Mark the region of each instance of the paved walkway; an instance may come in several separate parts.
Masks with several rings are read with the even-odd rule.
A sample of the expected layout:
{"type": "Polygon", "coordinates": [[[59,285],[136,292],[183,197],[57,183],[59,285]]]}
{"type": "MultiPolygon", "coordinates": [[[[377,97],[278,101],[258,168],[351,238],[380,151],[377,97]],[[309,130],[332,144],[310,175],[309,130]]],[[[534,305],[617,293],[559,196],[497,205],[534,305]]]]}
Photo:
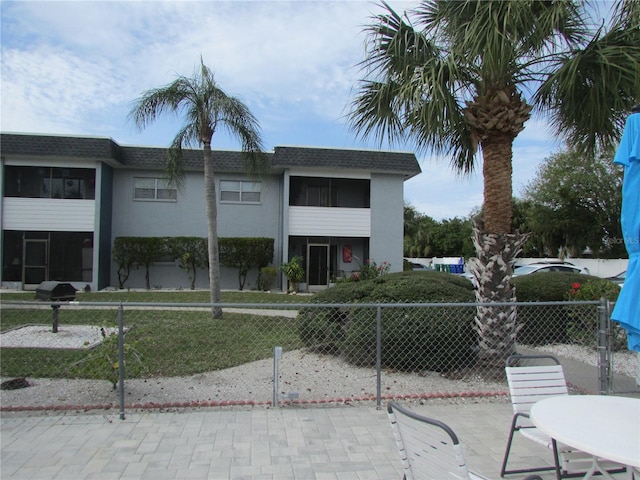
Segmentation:
{"type": "MultiPolygon", "coordinates": [[[[385,480],[402,478],[400,462],[385,411],[364,404],[359,406],[223,409],[203,409],[184,412],[154,412],[130,413],[121,421],[117,412],[36,416],[32,414],[3,412],[1,419],[1,478],[6,479],[210,479],[233,480],[250,479],[385,480]]],[[[473,471],[497,480],[512,412],[507,399],[487,400],[464,399],[455,404],[429,401],[424,405],[405,403],[417,412],[437,418],[449,424],[457,433],[465,447],[467,461],[473,471]]],[[[547,463],[551,460],[548,450],[518,438],[513,449],[513,466],[547,463]]],[[[520,479],[524,475],[511,475],[510,479],[520,479]]],[[[545,480],[554,479],[554,475],[544,475],[545,480]]]]}

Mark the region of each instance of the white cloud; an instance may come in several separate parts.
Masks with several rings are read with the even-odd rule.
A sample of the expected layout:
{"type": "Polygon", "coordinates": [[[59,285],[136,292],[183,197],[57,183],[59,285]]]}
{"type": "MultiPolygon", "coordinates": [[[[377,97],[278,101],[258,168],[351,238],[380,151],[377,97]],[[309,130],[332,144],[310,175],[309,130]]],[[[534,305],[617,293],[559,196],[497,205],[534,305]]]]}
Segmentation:
{"type": "Polygon", "coordinates": [[[118,89],[119,77],[98,59],[94,61],[87,61],[67,52],[61,52],[45,47],[37,51],[21,51],[14,49],[4,49],[2,61],[2,130],[15,130],[41,131],[45,128],[53,133],[71,133],[87,122],[102,109],[124,100],[123,91],[118,89]]]}
{"type": "Polygon", "coordinates": [[[417,209],[416,210],[437,220],[458,217],[466,217],[476,208],[481,206],[483,201],[482,194],[482,179],[476,174],[469,177],[461,177],[451,172],[445,164],[422,164],[423,173],[405,182],[405,201],[417,209]]]}
{"type": "MultiPolygon", "coordinates": [[[[178,74],[190,75],[202,55],[206,64],[214,70],[221,85],[228,93],[238,95],[259,113],[270,112],[271,119],[296,117],[296,110],[330,121],[337,121],[344,112],[357,71],[353,67],[363,56],[363,26],[377,6],[365,1],[327,2],[275,1],[253,2],[218,1],[212,2],[5,2],[2,7],[3,39],[3,97],[9,94],[13,100],[3,105],[12,115],[3,115],[2,129],[19,130],[32,123],[35,118],[58,117],[55,122],[45,121],[42,125],[55,125],[57,130],[85,130],[88,118],[108,126],[106,115],[120,115],[110,121],[119,126],[128,111],[129,102],[148,89],[169,83],[178,74]]],[[[411,5],[405,2],[392,2],[402,7],[411,5]]]]}
{"type": "MultiPolygon", "coordinates": [[[[361,141],[348,131],[344,118],[356,79],[362,75],[355,66],[364,56],[364,25],[370,23],[372,13],[382,12],[376,2],[362,1],[311,1],[90,1],[54,1],[1,2],[2,39],[1,130],[109,136],[124,144],[167,145],[176,133],[179,119],[163,118],[140,134],[126,118],[132,102],[145,90],[167,84],[179,74],[191,76],[201,57],[213,69],[222,88],[245,101],[261,123],[267,148],[280,144],[299,144],[375,148],[379,147],[373,140],[361,141]]],[[[462,179],[451,172],[447,161],[421,162],[424,173],[405,184],[406,198],[417,209],[437,219],[465,216],[482,204],[482,175],[462,179]]],[[[513,155],[513,184],[516,195],[535,173],[538,164],[556,148],[544,121],[533,118],[515,141],[513,155]]],[[[413,7],[417,2],[394,1],[390,4],[400,12],[413,7]]],[[[213,140],[217,148],[234,148],[234,144],[222,138],[213,140]]],[[[413,148],[409,144],[390,148],[404,150],[413,148]]]]}
{"type": "Polygon", "coordinates": [[[476,208],[481,206],[483,202],[483,186],[481,173],[477,171],[468,175],[461,175],[452,170],[448,160],[440,155],[419,159],[422,173],[405,182],[404,186],[405,202],[411,205],[419,212],[429,216],[439,221],[445,219],[457,217],[467,217],[476,208]]]}

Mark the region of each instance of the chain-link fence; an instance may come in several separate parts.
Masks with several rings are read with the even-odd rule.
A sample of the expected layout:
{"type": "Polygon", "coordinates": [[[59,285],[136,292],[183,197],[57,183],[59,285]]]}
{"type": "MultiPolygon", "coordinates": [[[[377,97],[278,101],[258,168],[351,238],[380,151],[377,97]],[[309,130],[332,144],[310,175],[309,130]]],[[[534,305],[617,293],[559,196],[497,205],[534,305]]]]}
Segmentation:
{"type": "MultiPolygon", "coordinates": [[[[221,304],[225,315],[220,319],[212,319],[210,304],[84,303],[2,302],[1,343],[2,409],[24,409],[57,406],[64,408],[110,408],[173,407],[242,404],[303,404],[328,402],[381,401],[393,398],[423,398],[466,395],[503,395],[507,388],[502,368],[484,361],[482,335],[496,334],[496,328],[480,335],[475,327],[476,304],[221,304]],[[58,333],[53,333],[54,315],[57,315],[58,333]]],[[[508,303],[508,307],[517,309],[518,327],[514,349],[519,353],[550,352],[560,358],[572,389],[579,392],[610,393],[617,391],[639,391],[635,381],[635,356],[626,350],[625,333],[609,320],[610,306],[603,302],[508,303]],[[617,367],[632,363],[628,371],[617,367]]],[[[510,333],[497,331],[507,339],[510,333]]]]}

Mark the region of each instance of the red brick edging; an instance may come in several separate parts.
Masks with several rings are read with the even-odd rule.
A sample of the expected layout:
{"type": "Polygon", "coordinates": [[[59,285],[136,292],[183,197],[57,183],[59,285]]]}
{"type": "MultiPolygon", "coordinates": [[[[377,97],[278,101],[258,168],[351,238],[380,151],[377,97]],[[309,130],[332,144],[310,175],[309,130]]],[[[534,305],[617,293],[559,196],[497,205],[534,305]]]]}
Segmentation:
{"type": "MultiPolygon", "coordinates": [[[[216,407],[243,406],[270,406],[274,403],[270,401],[236,400],[222,400],[218,401],[196,401],[157,403],[151,402],[125,404],[125,410],[136,410],[181,408],[216,407]]],[[[446,392],[397,395],[383,395],[380,399],[384,401],[395,400],[419,400],[465,398],[505,397],[509,393],[505,391],[485,392],[469,391],[471,392],[446,392]]],[[[67,411],[118,410],[120,405],[114,404],[97,404],[93,405],[53,405],[31,406],[0,406],[0,411],[4,412],[67,411]]],[[[348,404],[354,402],[376,401],[377,397],[373,395],[362,397],[341,397],[326,399],[319,399],[284,401],[280,403],[290,405],[348,404]]]]}

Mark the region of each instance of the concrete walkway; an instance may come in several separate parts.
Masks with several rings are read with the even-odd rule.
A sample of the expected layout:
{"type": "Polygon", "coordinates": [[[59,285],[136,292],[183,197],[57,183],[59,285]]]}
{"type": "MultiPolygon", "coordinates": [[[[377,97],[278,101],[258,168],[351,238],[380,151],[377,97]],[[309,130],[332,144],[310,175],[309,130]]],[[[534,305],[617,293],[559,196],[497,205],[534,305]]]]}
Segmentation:
{"type": "MultiPolygon", "coordinates": [[[[385,410],[377,410],[373,404],[357,406],[223,409],[205,409],[177,412],[154,412],[130,413],[121,421],[117,413],[91,414],[40,415],[3,412],[1,420],[1,478],[6,479],[221,479],[278,479],[385,480],[402,478],[400,462],[385,410]]],[[[443,420],[454,429],[464,445],[468,464],[474,472],[498,479],[512,412],[507,399],[498,398],[490,401],[469,399],[427,402],[423,405],[404,403],[419,413],[443,420]]],[[[513,446],[511,467],[537,464],[550,464],[551,454],[545,449],[519,438],[513,446]]],[[[511,475],[511,479],[520,479],[525,475],[511,475]]],[[[556,478],[551,473],[544,480],[556,478]]]]}

